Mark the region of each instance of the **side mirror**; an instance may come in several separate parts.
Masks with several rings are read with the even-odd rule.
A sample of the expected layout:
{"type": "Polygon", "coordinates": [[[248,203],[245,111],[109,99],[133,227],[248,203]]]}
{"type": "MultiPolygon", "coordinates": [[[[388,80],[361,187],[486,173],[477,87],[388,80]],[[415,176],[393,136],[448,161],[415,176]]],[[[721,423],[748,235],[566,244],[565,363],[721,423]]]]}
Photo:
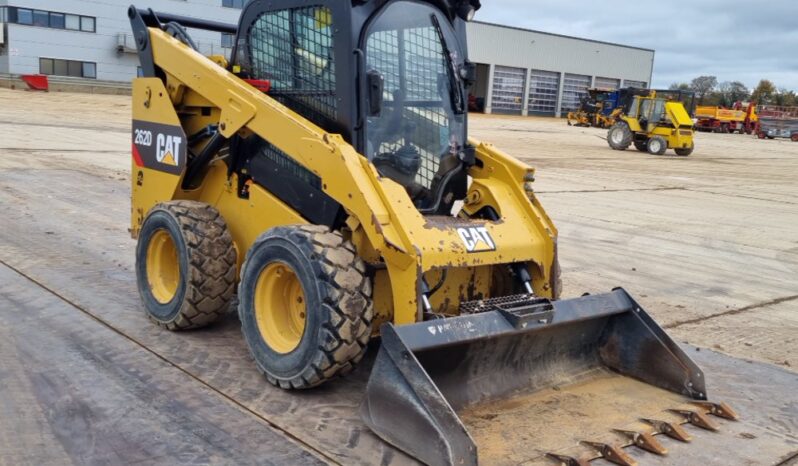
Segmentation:
{"type": "Polygon", "coordinates": [[[376,70],[369,70],[367,73],[367,84],[368,106],[368,116],[380,116],[383,104],[384,80],[383,75],[376,70]]]}
{"type": "Polygon", "coordinates": [[[465,62],[460,70],[461,77],[464,83],[466,88],[470,88],[476,81],[477,77],[477,68],[475,63],[469,61],[465,61],[465,62]]]}

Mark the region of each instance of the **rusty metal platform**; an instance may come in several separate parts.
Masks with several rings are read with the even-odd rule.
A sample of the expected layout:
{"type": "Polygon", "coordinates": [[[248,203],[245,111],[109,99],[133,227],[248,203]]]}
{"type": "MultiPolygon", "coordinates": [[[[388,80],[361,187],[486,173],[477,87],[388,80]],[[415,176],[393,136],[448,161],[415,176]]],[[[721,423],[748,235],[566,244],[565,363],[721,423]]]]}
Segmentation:
{"type": "MultiPolygon", "coordinates": [[[[132,265],[134,244],[126,235],[128,200],[118,181],[76,171],[56,171],[48,175],[49,184],[41,185],[42,169],[4,172],[0,201],[3,207],[0,239],[0,464],[212,463],[259,464],[412,464],[413,460],[379,440],[361,423],[357,411],[374,352],[353,376],[311,391],[290,393],[272,387],[254,370],[234,315],[207,329],[173,334],[151,325],[145,318],[138,299],[132,265]]],[[[712,432],[685,426],[694,439],[690,445],[663,438],[670,455],[661,457],[635,449],[625,450],[644,465],[729,465],[762,465],[785,464],[798,453],[798,375],[771,365],[747,362],[711,351],[686,348],[707,376],[709,398],[728,402],[742,416],[739,422],[716,420],[722,429],[712,432]]],[[[541,456],[526,464],[557,464],[541,456]]]]}

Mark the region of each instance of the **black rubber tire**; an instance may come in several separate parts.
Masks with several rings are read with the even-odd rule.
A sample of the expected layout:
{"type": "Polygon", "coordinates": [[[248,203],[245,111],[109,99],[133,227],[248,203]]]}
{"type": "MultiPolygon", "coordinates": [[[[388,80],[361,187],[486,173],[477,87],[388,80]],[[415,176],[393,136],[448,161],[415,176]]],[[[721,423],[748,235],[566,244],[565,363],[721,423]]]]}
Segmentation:
{"type": "Polygon", "coordinates": [[[236,253],[231,236],[224,220],[214,207],[200,202],[190,201],[171,201],[156,205],[148,214],[139,233],[136,251],[136,273],[139,292],[148,318],[158,325],[170,330],[181,330],[201,327],[210,324],[227,313],[235,293],[236,273],[236,253]],[[177,250],[180,278],[176,293],[170,302],[162,304],[155,299],[148,283],[146,261],[148,245],[154,234],[160,230],[168,231],[177,250]]]}
{"type": "Polygon", "coordinates": [[[627,124],[623,123],[617,123],[608,130],[607,139],[608,143],[613,150],[626,150],[632,143],[633,135],[627,124]],[[622,136],[617,136],[615,132],[621,132],[622,136]]]}
{"type": "Polygon", "coordinates": [[[647,152],[647,141],[635,141],[633,144],[637,150],[643,152],[647,152]]]}
{"type": "Polygon", "coordinates": [[[241,272],[238,310],[243,333],[258,369],[270,383],[285,389],[302,389],[317,386],[337,376],[349,373],[364,356],[370,336],[373,313],[371,280],[365,274],[365,263],[357,256],[354,246],[337,232],[332,232],[325,226],[297,225],[273,228],[261,235],[249,250],[241,272]],[[307,310],[304,332],[297,347],[288,353],[278,353],[269,346],[260,333],[254,309],[253,297],[258,277],[265,266],[277,260],[290,267],[302,285],[307,310]]]}
{"type": "Polygon", "coordinates": [[[692,154],[694,150],[694,143],[693,143],[687,148],[675,148],[674,151],[678,156],[688,156],[692,154]]]}
{"type": "Polygon", "coordinates": [[[667,141],[663,137],[659,136],[653,136],[648,140],[647,145],[647,150],[650,154],[655,155],[663,155],[666,151],[668,147],[667,141]]]}

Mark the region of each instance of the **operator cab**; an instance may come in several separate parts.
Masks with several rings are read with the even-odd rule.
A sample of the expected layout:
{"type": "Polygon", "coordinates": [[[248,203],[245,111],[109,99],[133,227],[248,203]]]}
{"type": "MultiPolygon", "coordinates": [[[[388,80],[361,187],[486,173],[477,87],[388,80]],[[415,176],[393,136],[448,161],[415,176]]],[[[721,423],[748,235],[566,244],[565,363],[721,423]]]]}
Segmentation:
{"type": "MultiPolygon", "coordinates": [[[[389,0],[351,3],[338,0],[321,0],[299,8],[295,0],[272,1],[254,0],[243,9],[230,68],[241,77],[268,80],[271,84],[269,95],[328,132],[340,134],[375,165],[380,174],[402,185],[422,214],[449,214],[455,201],[465,197],[467,188],[467,168],[474,163],[474,149],[467,144],[467,88],[473,80],[474,67],[467,59],[465,44],[465,23],[479,7],[478,0],[389,0]]],[[[295,165],[296,183],[313,182],[313,175],[263,140],[257,147],[247,147],[248,152],[267,153],[273,163],[295,165]]]]}
{"type": "Polygon", "coordinates": [[[671,124],[670,120],[667,116],[665,110],[665,104],[666,100],[662,98],[646,98],[636,97],[634,98],[627,114],[631,118],[636,118],[640,121],[640,126],[650,132],[655,127],[662,123],[667,125],[671,124]]]}

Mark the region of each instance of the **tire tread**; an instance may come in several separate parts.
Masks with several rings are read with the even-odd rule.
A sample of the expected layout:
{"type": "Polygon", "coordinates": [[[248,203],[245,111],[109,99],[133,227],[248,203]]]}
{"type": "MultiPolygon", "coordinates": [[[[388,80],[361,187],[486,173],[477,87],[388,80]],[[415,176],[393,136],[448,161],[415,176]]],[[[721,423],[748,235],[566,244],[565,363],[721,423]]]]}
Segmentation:
{"type": "Polygon", "coordinates": [[[222,216],[213,206],[198,201],[178,200],[159,204],[152,208],[165,211],[177,221],[183,236],[187,249],[187,276],[186,291],[183,303],[177,316],[171,322],[163,322],[148,313],[149,319],[158,325],[169,330],[184,330],[202,327],[214,322],[227,313],[236,290],[236,264],[237,256],[231,235],[222,216]]]}
{"type": "MultiPolygon", "coordinates": [[[[289,379],[278,379],[256,363],[258,369],[272,385],[287,389],[303,389],[317,386],[331,379],[351,372],[364,355],[371,335],[371,326],[373,318],[372,292],[370,280],[365,274],[365,263],[356,253],[354,246],[338,233],[324,226],[312,225],[295,225],[273,228],[260,236],[249,250],[241,271],[247,270],[247,262],[257,246],[275,236],[281,236],[288,239],[300,248],[313,264],[314,272],[322,299],[322,306],[329,310],[329,321],[322,324],[321,337],[311,363],[300,373],[289,379]]],[[[243,322],[243,312],[250,312],[239,305],[239,314],[243,322]]],[[[239,286],[244,282],[243,277],[239,286]]]]}

